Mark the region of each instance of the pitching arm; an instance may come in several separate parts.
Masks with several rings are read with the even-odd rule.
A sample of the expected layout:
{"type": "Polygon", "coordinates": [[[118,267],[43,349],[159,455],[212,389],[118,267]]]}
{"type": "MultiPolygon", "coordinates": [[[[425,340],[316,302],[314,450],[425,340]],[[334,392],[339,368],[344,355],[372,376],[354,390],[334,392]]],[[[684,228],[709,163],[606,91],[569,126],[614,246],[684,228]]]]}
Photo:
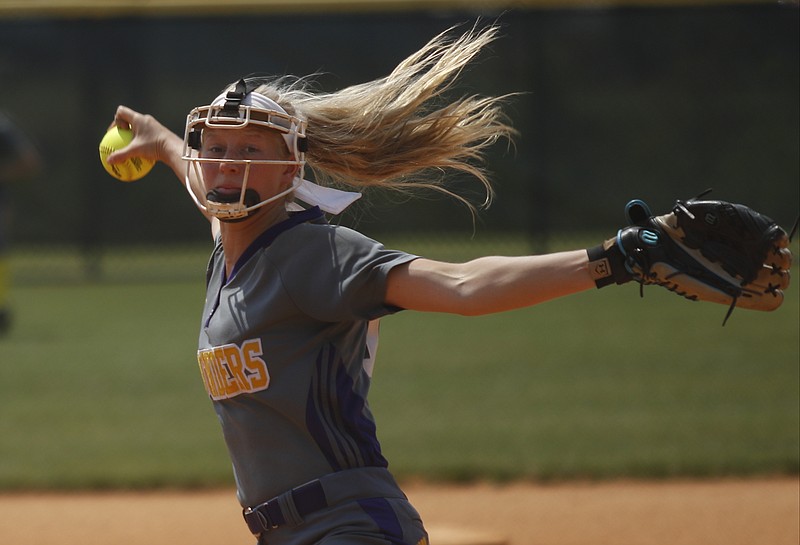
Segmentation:
{"type": "MultiPolygon", "coordinates": [[[[118,106],[113,125],[132,128],[135,137],[128,146],[108,156],[107,161],[112,164],[124,161],[131,157],[141,157],[162,162],[170,167],[182,185],[185,183],[186,165],[182,159],[183,149],[183,139],[168,129],[150,115],[142,114],[124,106],[118,106]]],[[[219,229],[219,223],[216,219],[204,214],[211,223],[212,231],[212,236],[216,236],[219,229]]],[[[190,171],[190,182],[195,188],[199,182],[190,171]]]]}

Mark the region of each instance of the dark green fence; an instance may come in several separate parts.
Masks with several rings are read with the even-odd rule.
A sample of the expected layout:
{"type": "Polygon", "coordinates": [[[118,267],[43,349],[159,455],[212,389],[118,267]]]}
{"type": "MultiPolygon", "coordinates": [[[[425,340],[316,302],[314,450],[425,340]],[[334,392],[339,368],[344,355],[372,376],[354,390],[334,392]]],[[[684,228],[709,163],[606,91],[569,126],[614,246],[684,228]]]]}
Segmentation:
{"type": "MultiPolygon", "coordinates": [[[[659,210],[712,186],[716,197],[748,203],[790,227],[799,210],[800,150],[798,9],[794,4],[707,7],[522,10],[484,14],[486,22],[499,16],[505,35],[466,74],[456,93],[497,94],[522,91],[508,111],[522,133],[513,151],[499,145],[490,158],[499,193],[494,204],[473,227],[469,213],[457,205],[428,198],[404,203],[376,194],[339,220],[372,234],[461,233],[513,233],[526,239],[532,252],[554,247],[553,238],[580,232],[610,232],[620,224],[626,200],[643,197],[659,210]]],[[[228,82],[248,73],[319,73],[319,87],[331,90],[382,76],[432,36],[454,24],[474,22],[476,13],[451,11],[447,13],[335,14],[257,16],[76,19],[21,18],[0,20],[0,105],[37,141],[47,164],[36,181],[11,188],[15,206],[13,243],[28,254],[66,247],[78,254],[88,275],[102,270],[101,261],[121,247],[193,247],[207,243],[207,228],[171,172],[161,165],[138,184],[122,184],[108,177],[97,160],[97,144],[119,103],[153,114],[177,132],[182,132],[185,115],[193,106],[207,103],[228,82]]]]}

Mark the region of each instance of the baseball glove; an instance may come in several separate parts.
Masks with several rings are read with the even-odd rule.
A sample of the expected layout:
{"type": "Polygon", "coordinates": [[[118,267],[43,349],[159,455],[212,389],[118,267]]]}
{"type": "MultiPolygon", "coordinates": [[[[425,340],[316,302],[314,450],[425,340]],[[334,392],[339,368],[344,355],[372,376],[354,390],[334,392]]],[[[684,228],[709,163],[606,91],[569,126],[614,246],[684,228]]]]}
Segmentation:
{"type": "Polygon", "coordinates": [[[789,284],[792,255],[789,249],[790,236],[770,218],[744,205],[715,200],[701,200],[706,192],[695,198],[677,202],[670,213],[654,217],[645,203],[639,200],[628,202],[626,212],[630,225],[620,230],[616,237],[595,248],[588,250],[590,271],[598,287],[635,280],[642,286],[652,284],[661,286],[691,300],[721,303],[729,306],[723,325],[736,307],[768,311],[777,309],[783,301],[783,292],[789,284]]]}

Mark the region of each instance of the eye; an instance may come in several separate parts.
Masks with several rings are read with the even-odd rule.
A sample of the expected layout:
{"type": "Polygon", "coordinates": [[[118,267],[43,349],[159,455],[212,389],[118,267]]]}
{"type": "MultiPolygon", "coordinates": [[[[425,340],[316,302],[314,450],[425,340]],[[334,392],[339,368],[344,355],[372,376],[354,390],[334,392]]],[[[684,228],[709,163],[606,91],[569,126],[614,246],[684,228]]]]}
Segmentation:
{"type": "Polygon", "coordinates": [[[202,154],[207,157],[220,157],[224,156],[226,150],[224,146],[219,144],[211,143],[202,147],[202,154]]]}

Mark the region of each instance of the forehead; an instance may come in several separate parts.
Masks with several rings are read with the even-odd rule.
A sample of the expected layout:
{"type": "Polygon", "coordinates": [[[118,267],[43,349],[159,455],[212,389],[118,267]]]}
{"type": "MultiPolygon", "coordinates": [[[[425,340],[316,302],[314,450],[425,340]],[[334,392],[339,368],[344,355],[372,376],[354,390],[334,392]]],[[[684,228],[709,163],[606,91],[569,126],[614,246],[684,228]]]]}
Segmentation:
{"type": "Polygon", "coordinates": [[[282,136],[278,131],[256,127],[248,127],[244,128],[204,128],[203,135],[204,140],[211,140],[220,141],[257,140],[267,142],[274,142],[278,143],[282,142],[282,136]]]}

